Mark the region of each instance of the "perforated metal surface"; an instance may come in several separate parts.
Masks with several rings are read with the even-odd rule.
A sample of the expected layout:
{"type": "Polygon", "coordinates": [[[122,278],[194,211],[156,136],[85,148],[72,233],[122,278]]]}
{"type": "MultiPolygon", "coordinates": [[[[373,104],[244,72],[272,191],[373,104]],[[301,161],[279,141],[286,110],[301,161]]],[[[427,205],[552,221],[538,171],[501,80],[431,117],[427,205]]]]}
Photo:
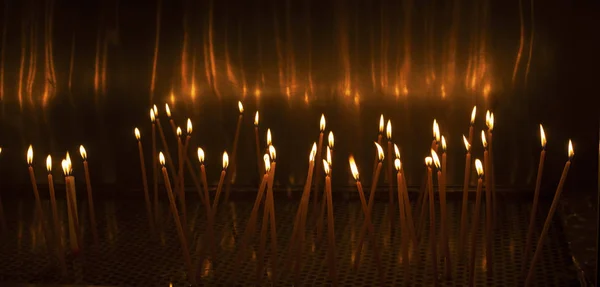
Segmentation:
{"type": "MultiPolygon", "coordinates": [[[[171,282],[176,286],[187,285],[186,270],[183,262],[178,238],[171,218],[167,217],[168,205],[161,205],[161,221],[159,235],[153,235],[148,227],[145,209],[141,202],[98,202],[96,207],[100,242],[93,246],[85,202],[80,203],[80,220],[84,230],[84,247],[77,257],[68,253],[68,277],[62,278],[53,257],[49,259],[43,245],[39,224],[32,225],[35,214],[32,202],[18,202],[5,202],[6,215],[9,229],[0,240],[0,282],[108,285],[167,286],[171,282]]],[[[423,232],[424,238],[415,258],[411,258],[410,276],[406,277],[403,271],[399,231],[391,232],[387,219],[387,205],[377,202],[374,207],[374,220],[385,272],[384,281],[380,283],[371,248],[366,240],[359,270],[353,270],[354,255],[363,218],[360,205],[354,201],[334,200],[336,247],[336,262],[340,286],[408,285],[415,286],[432,285],[432,278],[427,227],[423,232]]],[[[190,254],[197,267],[198,283],[205,285],[245,285],[252,284],[269,285],[272,277],[269,256],[269,241],[265,261],[265,273],[259,282],[256,278],[256,255],[254,251],[238,265],[234,264],[235,249],[239,242],[252,206],[252,202],[231,202],[220,205],[215,227],[215,236],[218,246],[215,259],[198,262],[202,255],[206,218],[203,208],[191,198],[188,209],[188,220],[191,230],[190,254]]],[[[486,276],[485,265],[483,228],[479,228],[475,277],[477,286],[520,286],[523,280],[520,270],[530,206],[516,202],[502,202],[494,238],[494,273],[492,277],[486,276]]],[[[578,283],[560,225],[554,224],[550,231],[540,260],[536,269],[536,286],[572,286],[578,283]]],[[[289,261],[287,250],[297,203],[289,201],[275,201],[278,243],[277,285],[289,286],[295,283],[293,273],[283,270],[289,261]]],[[[302,254],[305,262],[301,275],[303,285],[323,286],[329,282],[326,255],[327,246],[326,231],[320,242],[315,242],[314,232],[309,232],[302,254]]],[[[460,203],[450,201],[448,211],[450,246],[453,262],[452,277],[447,279],[438,274],[442,286],[466,286],[468,278],[467,265],[457,261],[460,203]]],[[[60,202],[62,231],[67,234],[65,206],[60,202]]],[[[314,230],[314,217],[310,217],[307,230],[314,230]]],[[[544,218],[538,218],[538,233],[544,218]]],[[[440,261],[437,272],[443,272],[443,265],[440,261]]],[[[540,214],[545,215],[545,207],[540,214]]],[[[259,216],[257,231],[261,221],[259,216]]]]}

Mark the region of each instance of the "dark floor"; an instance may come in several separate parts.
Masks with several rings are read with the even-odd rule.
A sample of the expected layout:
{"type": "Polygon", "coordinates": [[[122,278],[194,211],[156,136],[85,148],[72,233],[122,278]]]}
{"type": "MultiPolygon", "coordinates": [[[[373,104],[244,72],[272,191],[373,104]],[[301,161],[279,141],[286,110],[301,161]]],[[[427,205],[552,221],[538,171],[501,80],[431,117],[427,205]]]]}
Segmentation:
{"type": "MultiPolygon", "coordinates": [[[[158,236],[150,233],[143,201],[97,201],[96,206],[99,243],[94,245],[89,226],[87,202],[79,202],[79,216],[85,244],[79,255],[68,254],[68,276],[61,277],[54,258],[47,255],[39,222],[30,200],[5,200],[4,205],[8,229],[0,239],[0,285],[5,286],[9,283],[144,286],[183,286],[188,283],[177,234],[166,203],[161,204],[158,236]]],[[[204,257],[206,216],[201,204],[189,200],[188,205],[188,224],[191,231],[190,252],[197,269],[198,283],[204,285],[268,285],[276,273],[277,285],[288,286],[294,284],[294,274],[286,269],[290,260],[287,248],[291,235],[297,203],[287,200],[275,200],[277,225],[278,263],[268,262],[270,245],[267,240],[265,271],[260,279],[256,280],[257,250],[256,243],[251,255],[234,265],[234,255],[252,207],[252,202],[239,200],[220,205],[215,226],[216,258],[199,262],[204,257]]],[[[340,286],[387,286],[404,284],[414,286],[432,285],[432,279],[428,232],[424,230],[424,239],[415,255],[410,256],[410,273],[404,275],[399,231],[391,232],[387,220],[388,206],[382,202],[374,204],[374,217],[378,242],[382,250],[382,264],[385,270],[383,282],[379,282],[372,252],[367,241],[361,257],[361,264],[358,270],[353,269],[354,255],[363,218],[359,202],[334,199],[335,236],[336,240],[336,263],[340,286]]],[[[481,227],[478,234],[476,265],[476,286],[522,286],[521,262],[531,204],[509,199],[503,201],[497,220],[493,252],[493,276],[487,276],[484,249],[485,236],[481,227]]],[[[568,243],[584,246],[566,236],[559,215],[550,229],[541,259],[535,270],[535,282],[537,286],[579,286],[578,273],[568,243]]],[[[321,241],[317,240],[314,232],[310,232],[302,253],[305,263],[301,273],[302,285],[326,286],[329,276],[326,255],[327,245],[326,232],[321,241]]],[[[457,260],[457,255],[466,253],[458,249],[460,202],[450,201],[448,209],[450,237],[450,247],[453,269],[448,280],[439,275],[442,286],[465,286],[468,274],[466,264],[457,260]]],[[[68,237],[65,203],[59,201],[62,233],[68,237]]],[[[548,204],[543,202],[538,218],[536,234],[541,230],[548,204]]],[[[314,230],[315,217],[309,208],[308,230],[314,230]]],[[[45,202],[46,220],[50,220],[49,203],[45,202]]],[[[444,269],[441,261],[438,265],[438,273],[444,269]]]]}

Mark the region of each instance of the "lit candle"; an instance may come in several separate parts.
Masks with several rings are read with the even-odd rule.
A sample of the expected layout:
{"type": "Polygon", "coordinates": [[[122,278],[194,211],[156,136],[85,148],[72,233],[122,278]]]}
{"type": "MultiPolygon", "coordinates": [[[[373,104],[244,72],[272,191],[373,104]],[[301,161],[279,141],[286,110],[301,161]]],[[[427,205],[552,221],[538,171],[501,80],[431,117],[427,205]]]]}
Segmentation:
{"type": "Polygon", "coordinates": [[[269,217],[270,221],[271,241],[271,267],[273,274],[277,274],[276,270],[277,260],[277,253],[278,248],[277,239],[275,211],[274,206],[273,189],[276,167],[276,151],[273,145],[269,145],[269,153],[271,160],[270,174],[268,181],[267,196],[266,200],[269,201],[269,217]]]}
{"type": "Polygon", "coordinates": [[[259,176],[259,178],[262,177],[265,172],[264,170],[264,166],[262,165],[260,148],[259,131],[258,124],[259,126],[259,113],[257,110],[254,119],[254,124],[255,140],[255,144],[257,161],[259,176]]]}
{"type": "MultiPolygon", "coordinates": [[[[401,176],[402,184],[403,205],[406,219],[406,225],[408,229],[409,235],[411,240],[415,246],[418,244],[416,236],[416,233],[414,229],[414,224],[412,212],[412,208],[410,204],[410,200],[408,194],[407,184],[404,173],[402,165],[400,163],[400,168],[399,172],[401,176]]],[[[400,160],[400,151],[397,145],[395,143],[394,146],[396,159],[400,160]]]]}
{"type": "Polygon", "coordinates": [[[224,151],[222,159],[222,169],[215,196],[212,207],[213,217],[216,215],[218,203],[219,203],[219,198],[221,193],[223,182],[225,178],[227,169],[229,163],[229,159],[228,155],[226,151],[224,151]]]}
{"type": "MultiPolygon", "coordinates": [[[[449,277],[451,269],[451,263],[448,243],[447,224],[446,226],[447,220],[446,199],[445,180],[439,158],[436,152],[432,149],[431,155],[437,170],[438,188],[440,203],[441,223],[440,221],[441,237],[441,248],[444,253],[445,263],[445,277],[449,277]]],[[[431,199],[433,200],[433,196],[431,199]]]]}
{"type": "MultiPolygon", "coordinates": [[[[465,164],[464,176],[463,187],[462,204],[461,213],[461,219],[459,245],[459,254],[465,254],[462,252],[464,249],[466,241],[466,231],[468,227],[467,218],[468,197],[469,181],[470,174],[471,170],[471,155],[470,151],[471,145],[467,139],[463,134],[463,141],[466,149],[465,164]]],[[[462,258],[462,255],[458,256],[462,258]]]]}
{"type": "Polygon", "coordinates": [[[325,183],[326,181],[326,192],[327,208],[328,212],[327,216],[328,220],[328,246],[327,250],[329,266],[329,276],[333,286],[337,286],[337,276],[335,262],[335,237],[334,230],[333,207],[331,191],[330,166],[327,160],[323,160],[325,175],[326,173],[325,183]]]}
{"type": "Polygon", "coordinates": [[[67,151],[66,158],[62,162],[62,167],[65,177],[65,182],[67,205],[68,216],[69,222],[69,231],[71,247],[72,251],[76,254],[79,250],[79,243],[81,239],[78,220],[77,211],[76,198],[74,188],[74,178],[75,177],[71,176],[72,172],[72,166],[69,154],[67,151]]]}
{"type": "MultiPolygon", "coordinates": [[[[80,150],[80,154],[83,160],[84,169],[88,202],[90,217],[92,228],[92,233],[95,243],[98,243],[98,237],[96,224],[92,190],[89,172],[89,168],[87,160],[87,154],[85,149],[83,145],[80,145],[79,150],[80,150]]],[[[147,185],[146,187],[146,196],[147,194],[147,185]]],[[[143,181],[146,183],[146,180],[143,181]]]]}
{"type": "Polygon", "coordinates": [[[182,133],[182,129],[179,127],[177,127],[176,130],[178,146],[178,173],[175,175],[179,177],[174,180],[179,182],[179,197],[178,195],[180,205],[181,213],[181,222],[184,228],[184,230],[187,234],[188,223],[187,225],[187,215],[185,195],[184,174],[183,170],[185,161],[184,156],[184,150],[183,152],[184,147],[181,139],[182,133]]]}
{"type": "MultiPolygon", "coordinates": [[[[334,135],[332,131],[330,131],[328,135],[328,147],[329,149],[328,156],[330,156],[332,159],[333,157],[335,143],[334,139],[334,135]]],[[[330,162],[331,162],[331,160],[327,160],[330,162]]]]}
{"type": "Polygon", "coordinates": [[[169,120],[172,130],[174,133],[175,137],[178,137],[176,130],[177,130],[173,119],[172,120],[172,116],[170,108],[168,104],[169,103],[165,103],[165,112],[169,120]]]}
{"type": "Polygon", "coordinates": [[[492,272],[492,231],[493,227],[492,208],[492,193],[490,180],[491,174],[488,146],[486,139],[486,134],[482,129],[481,137],[482,143],[484,147],[484,169],[487,175],[485,179],[486,209],[485,207],[486,221],[486,256],[487,268],[488,276],[491,276],[492,272]]]}
{"type": "Polygon", "coordinates": [[[433,140],[431,145],[431,149],[435,150],[437,153],[438,148],[438,144],[440,141],[440,133],[439,126],[436,120],[437,119],[434,119],[433,124],[433,140]]]}
{"type": "MultiPolygon", "coordinates": [[[[497,218],[497,205],[495,183],[494,161],[493,152],[493,132],[495,119],[494,118],[494,113],[489,113],[489,118],[486,112],[486,125],[488,128],[487,135],[489,155],[489,166],[490,170],[487,173],[489,178],[489,182],[491,187],[492,199],[493,206],[492,207],[492,222],[494,225],[497,218]]],[[[492,228],[491,232],[493,237],[494,228],[492,228]]]]}
{"type": "MultiPolygon", "coordinates": [[[[159,118],[155,118],[156,123],[164,150],[164,154],[166,158],[166,163],[168,167],[172,174],[174,174],[177,172],[174,166],[173,160],[169,151],[169,147],[167,143],[161,123],[159,118]]],[[[178,180],[174,180],[175,190],[178,190],[179,184],[178,180]]],[[[157,111],[156,106],[153,107],[155,107],[154,111],[155,115],[157,115],[157,111]]],[[[176,129],[173,129],[173,130],[176,135],[176,129]]],[[[170,115],[170,110],[168,110],[168,115],[170,115]]],[[[167,109],[168,108],[168,104],[166,104],[167,109]]]]}
{"type": "Polygon", "coordinates": [[[204,162],[205,158],[205,154],[202,148],[198,147],[197,152],[198,158],[200,165],[200,176],[204,192],[204,201],[203,201],[205,208],[208,222],[207,227],[207,240],[213,254],[213,256],[215,251],[213,231],[214,220],[212,211],[210,203],[210,197],[207,184],[206,173],[204,162]]]}
{"type": "Polygon", "coordinates": [[[481,192],[483,181],[484,169],[480,160],[476,158],[475,165],[478,176],[478,179],[476,193],[476,202],[474,211],[472,216],[473,220],[472,222],[471,241],[470,245],[471,247],[469,269],[470,267],[469,276],[469,286],[474,286],[475,259],[476,255],[477,237],[477,231],[479,227],[480,209],[481,203],[481,192]]]}
{"type": "Polygon", "coordinates": [[[531,261],[528,274],[526,278],[525,285],[526,287],[530,285],[533,279],[534,270],[536,262],[538,261],[543,249],[544,242],[551,224],[555,212],[559,202],[560,198],[568,173],[574,153],[573,145],[571,140],[569,140],[568,147],[568,159],[565,165],[558,185],[551,206],[544,224],[543,229],[538,240],[534,255],[531,261]]]}
{"type": "MultiPolygon", "coordinates": [[[[384,130],[385,128],[385,123],[383,114],[380,115],[379,124],[378,135],[377,139],[377,143],[381,145],[382,143],[384,130]]],[[[378,163],[379,159],[377,150],[376,149],[375,154],[373,166],[373,172],[372,176],[373,182],[375,179],[375,173],[376,167],[378,163]]]]}
{"type": "Polygon", "coordinates": [[[403,181],[401,169],[401,162],[399,158],[396,158],[394,162],[395,167],[397,172],[397,190],[399,201],[399,209],[401,232],[401,237],[402,259],[404,270],[405,277],[409,277],[409,257],[408,253],[409,237],[409,230],[407,225],[407,221],[405,215],[406,209],[406,205],[404,201],[402,186],[403,186],[403,181]]]}
{"type": "Polygon", "coordinates": [[[158,180],[158,164],[156,144],[156,124],[157,108],[154,104],[154,109],[150,109],[150,116],[152,127],[152,161],[153,183],[153,187],[154,207],[156,220],[158,220],[158,180]]]}
{"type": "Polygon", "coordinates": [[[59,223],[59,221],[56,200],[53,180],[52,171],[52,160],[51,155],[48,155],[46,162],[46,165],[48,173],[48,178],[49,192],[51,204],[52,213],[57,253],[61,269],[62,275],[66,276],[67,272],[62,241],[62,235],[59,223]]]}
{"type": "Polygon", "coordinates": [[[238,105],[239,113],[236,129],[235,133],[231,159],[231,166],[226,183],[226,192],[225,201],[228,201],[232,182],[235,180],[236,169],[237,151],[237,146],[238,144],[241,125],[242,122],[244,109],[241,101],[238,101],[238,105]]]}
{"type": "Polygon", "coordinates": [[[469,131],[468,138],[468,143],[471,144],[472,144],[473,135],[474,131],[474,126],[476,115],[476,111],[477,107],[475,106],[474,106],[472,111],[471,114],[469,131]]]}
{"type": "MultiPolygon", "coordinates": [[[[323,226],[323,219],[325,215],[326,206],[326,202],[325,198],[326,194],[324,193],[326,192],[324,189],[323,198],[324,200],[321,201],[321,207],[319,215],[317,218],[317,239],[319,239],[320,240],[322,232],[323,226]]],[[[332,158],[330,146],[327,146],[326,155],[326,159],[330,166],[332,165],[332,158]]]]}
{"type": "Polygon", "coordinates": [[[139,157],[140,159],[140,164],[144,194],[149,225],[152,232],[154,232],[154,226],[151,206],[148,188],[146,170],[144,156],[143,149],[141,141],[141,135],[139,130],[137,127],[133,130],[138,144],[139,157]]]}
{"type": "Polygon", "coordinates": [[[52,241],[49,237],[49,232],[46,225],[44,212],[43,211],[39,194],[36,180],[34,172],[32,165],[33,157],[33,150],[32,145],[30,145],[27,152],[27,157],[28,169],[33,190],[35,198],[37,212],[40,217],[40,221],[43,229],[43,233],[44,239],[49,250],[48,244],[52,241]]]}
{"type": "Polygon", "coordinates": [[[431,257],[432,275],[434,286],[438,286],[437,271],[437,265],[438,261],[437,252],[436,240],[435,215],[435,205],[433,189],[432,168],[433,161],[432,157],[426,157],[425,161],[427,168],[427,188],[429,196],[429,212],[430,232],[429,236],[431,257]]]}
{"type": "Polygon", "coordinates": [[[186,237],[184,235],[183,228],[179,218],[179,214],[177,208],[171,186],[168,173],[165,167],[165,157],[161,151],[159,154],[159,160],[162,167],[162,171],[167,192],[170,204],[170,207],[173,219],[178,232],[179,237],[182,251],[186,266],[188,269],[188,279],[192,285],[196,285],[196,279],[194,270],[191,259],[189,253],[188,245],[186,237]]]}
{"type": "MultiPolygon", "coordinates": [[[[322,160],[322,149],[324,132],[326,127],[326,121],[323,113],[321,116],[320,123],[319,127],[320,127],[319,141],[318,142],[316,158],[319,162],[321,158],[322,160]]],[[[317,163],[316,168],[316,176],[314,184],[314,197],[313,206],[316,211],[317,205],[317,203],[319,199],[319,188],[320,180],[319,182],[320,176],[320,169],[321,165],[317,163]]]]}
{"type": "Polygon", "coordinates": [[[392,173],[393,167],[394,158],[392,155],[392,127],[391,122],[388,118],[386,129],[386,136],[388,141],[387,148],[388,157],[387,159],[387,177],[388,181],[389,205],[389,213],[390,227],[393,231],[394,223],[394,201],[392,173]]]}
{"type": "Polygon", "coordinates": [[[545,133],[542,125],[540,124],[541,151],[540,156],[537,175],[534,195],[532,208],[530,216],[529,226],[527,234],[526,241],[524,256],[524,263],[522,267],[522,272],[524,272],[526,267],[526,263],[529,259],[530,254],[531,250],[531,240],[532,240],[535,222],[535,218],[537,213],[537,207],[539,199],[539,194],[540,190],[544,164],[546,151],[546,142],[547,144],[545,133]]]}

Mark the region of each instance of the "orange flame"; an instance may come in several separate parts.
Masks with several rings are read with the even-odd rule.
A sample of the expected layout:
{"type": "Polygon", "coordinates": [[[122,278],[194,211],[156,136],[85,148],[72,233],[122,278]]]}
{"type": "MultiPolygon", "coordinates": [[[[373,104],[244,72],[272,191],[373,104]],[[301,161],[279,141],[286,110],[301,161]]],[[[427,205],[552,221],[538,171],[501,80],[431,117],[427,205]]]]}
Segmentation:
{"type": "Polygon", "coordinates": [[[540,123],[540,128],[541,144],[542,148],[545,148],[547,143],[545,132],[542,125],[540,123]]]}
{"type": "Polygon", "coordinates": [[[476,158],[475,163],[477,173],[480,178],[483,176],[484,172],[483,166],[480,160],[476,158]]]}
{"type": "Polygon", "coordinates": [[[350,155],[349,160],[349,161],[351,172],[355,180],[358,181],[359,179],[359,172],[354,159],[353,155],[350,155]]]}
{"type": "Polygon", "coordinates": [[[199,161],[202,164],[204,162],[205,154],[202,148],[200,147],[198,147],[197,153],[199,161]]]}
{"type": "Polygon", "coordinates": [[[381,146],[376,142],[374,142],[376,146],[378,154],[378,157],[379,161],[383,161],[384,159],[384,152],[381,146]]]}

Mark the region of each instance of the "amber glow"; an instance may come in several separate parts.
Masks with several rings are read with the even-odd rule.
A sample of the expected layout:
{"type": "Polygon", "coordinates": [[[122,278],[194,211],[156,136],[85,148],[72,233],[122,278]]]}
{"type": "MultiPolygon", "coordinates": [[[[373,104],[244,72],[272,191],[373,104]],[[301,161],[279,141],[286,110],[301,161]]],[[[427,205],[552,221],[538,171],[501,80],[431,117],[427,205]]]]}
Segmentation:
{"type": "Polygon", "coordinates": [[[87,153],[83,145],[80,145],[79,149],[81,157],[84,159],[82,160],[86,160],[87,158],[87,153]]]}
{"type": "Polygon", "coordinates": [[[491,132],[494,128],[494,126],[495,118],[494,113],[491,113],[489,122],[488,127],[491,132]]]}
{"type": "Polygon", "coordinates": [[[154,116],[157,116],[158,114],[158,110],[156,105],[153,105],[154,116]]]}
{"type": "Polygon", "coordinates": [[[484,173],[483,166],[480,160],[478,159],[476,159],[475,162],[476,170],[479,177],[482,177],[484,173]]]}
{"type": "Polygon", "coordinates": [[[376,146],[378,154],[378,157],[379,161],[383,161],[384,159],[384,152],[381,146],[376,142],[374,142],[376,146]]]}
{"type": "Polygon", "coordinates": [[[542,148],[546,149],[545,148],[547,143],[545,132],[542,125],[540,123],[540,130],[541,144],[542,148]]]}
{"type": "Polygon", "coordinates": [[[51,155],[48,155],[47,159],[46,160],[46,167],[48,172],[50,173],[52,169],[52,160],[51,155]]]}
{"type": "Polygon", "coordinates": [[[435,165],[436,168],[439,169],[441,168],[440,163],[439,157],[438,156],[436,152],[432,148],[431,152],[431,156],[435,165]]]}
{"type": "Polygon", "coordinates": [[[349,160],[349,161],[351,172],[355,180],[358,181],[359,179],[359,172],[354,159],[353,155],[350,155],[349,160]]]}
{"type": "Polygon", "coordinates": [[[568,147],[568,152],[569,160],[573,158],[574,154],[574,152],[573,145],[571,140],[569,140],[568,147]]]}
{"type": "Polygon", "coordinates": [[[165,103],[165,110],[166,114],[170,119],[171,115],[171,111],[169,106],[168,103],[165,103]]]}
{"type": "Polygon", "coordinates": [[[426,156],[425,161],[426,166],[431,167],[433,163],[433,161],[431,157],[427,157],[426,156]]]}
{"type": "Polygon", "coordinates": [[[325,160],[323,160],[324,170],[325,173],[328,177],[330,174],[330,167],[327,161],[325,160]]]}
{"type": "Polygon", "coordinates": [[[69,175],[72,174],[72,164],[69,153],[67,152],[65,160],[67,171],[67,172],[69,175]]]}
{"type": "Polygon", "coordinates": [[[481,140],[484,148],[487,148],[487,142],[486,138],[485,131],[482,130],[481,135],[481,140]]]}
{"type": "Polygon", "coordinates": [[[465,147],[466,151],[470,151],[471,146],[468,141],[466,137],[463,134],[463,140],[465,147]]]}
{"type": "Polygon", "coordinates": [[[269,154],[272,161],[276,161],[276,150],[273,145],[270,145],[268,149],[269,150],[269,154]]]}
{"type": "Polygon", "coordinates": [[[193,130],[193,128],[192,123],[190,118],[188,118],[187,121],[187,127],[186,132],[187,130],[187,135],[191,135],[191,134],[193,130]]]}
{"type": "Polygon", "coordinates": [[[164,167],[165,163],[165,158],[163,153],[161,152],[159,152],[159,160],[160,164],[164,167]]]}
{"type": "Polygon", "coordinates": [[[222,159],[223,169],[227,169],[229,162],[229,157],[226,151],[224,151],[222,159]]]}
{"type": "Polygon", "coordinates": [[[315,156],[316,156],[317,148],[316,142],[313,142],[313,145],[309,156],[309,160],[310,162],[314,162],[315,156]]]}
{"type": "Polygon", "coordinates": [[[382,134],[384,130],[384,118],[383,114],[381,114],[379,122],[379,133],[382,134]]]}
{"type": "Polygon", "coordinates": [[[71,160],[69,152],[67,150],[65,159],[69,165],[70,163],[71,165],[71,160]]]}
{"type": "Polygon", "coordinates": [[[61,166],[63,170],[63,172],[65,176],[69,174],[69,169],[67,161],[64,158],[61,163],[61,166]]]}
{"type": "Polygon", "coordinates": [[[205,154],[202,148],[198,147],[197,153],[198,157],[200,163],[203,164],[205,158],[205,154]]]}
{"type": "Polygon", "coordinates": [[[265,166],[265,170],[267,174],[270,170],[270,156],[268,154],[264,154],[263,159],[265,166]]]}
{"type": "Polygon", "coordinates": [[[30,145],[27,151],[26,158],[27,158],[27,162],[30,166],[32,164],[33,156],[33,150],[32,145],[30,145]]]}
{"type": "Polygon", "coordinates": [[[258,126],[259,122],[259,113],[260,112],[256,111],[254,119],[254,125],[257,126],[258,126]]]}
{"type": "Polygon", "coordinates": [[[177,127],[176,132],[177,136],[181,136],[182,134],[182,129],[179,127],[177,127]]]}
{"type": "Polygon", "coordinates": [[[334,148],[334,135],[332,131],[330,131],[328,135],[328,147],[332,149],[334,148]]]}
{"type": "Polygon", "coordinates": [[[267,131],[266,141],[267,145],[268,146],[272,145],[272,137],[270,127],[267,131]]]}
{"type": "Polygon", "coordinates": [[[332,165],[332,159],[331,150],[328,145],[326,155],[326,159],[329,165],[332,165]]]}
{"type": "Polygon", "coordinates": [[[395,169],[398,171],[400,171],[402,164],[401,166],[401,162],[399,158],[396,158],[394,162],[395,169]]]}
{"type": "Polygon", "coordinates": [[[437,119],[434,119],[433,124],[433,136],[437,143],[438,142],[440,141],[440,133],[439,126],[436,120],[437,119]]]}
{"type": "Polygon", "coordinates": [[[149,112],[151,121],[153,124],[155,121],[155,113],[153,109],[150,109],[150,114],[149,112]]]}
{"type": "Polygon", "coordinates": [[[238,108],[240,113],[243,113],[244,112],[244,108],[242,102],[240,101],[238,101],[238,108]]]}
{"type": "Polygon", "coordinates": [[[394,145],[395,157],[399,159],[400,157],[400,151],[397,145],[395,143],[394,145]]]}
{"type": "Polygon", "coordinates": [[[322,114],[320,120],[320,131],[323,132],[324,132],[324,131],[326,127],[326,122],[324,114],[322,114]]]}
{"type": "Polygon", "coordinates": [[[392,127],[391,122],[388,118],[388,121],[386,127],[386,135],[388,140],[391,140],[392,134],[392,127]]]}
{"type": "Polygon", "coordinates": [[[471,114],[470,124],[473,125],[475,121],[476,113],[476,106],[474,106],[471,114]]]}
{"type": "Polygon", "coordinates": [[[136,126],[136,128],[134,128],[134,134],[137,140],[139,141],[141,137],[141,135],[139,130],[136,126]]]}
{"type": "Polygon", "coordinates": [[[442,150],[444,152],[446,152],[447,144],[446,146],[446,141],[444,136],[441,136],[441,140],[442,150]]]}

